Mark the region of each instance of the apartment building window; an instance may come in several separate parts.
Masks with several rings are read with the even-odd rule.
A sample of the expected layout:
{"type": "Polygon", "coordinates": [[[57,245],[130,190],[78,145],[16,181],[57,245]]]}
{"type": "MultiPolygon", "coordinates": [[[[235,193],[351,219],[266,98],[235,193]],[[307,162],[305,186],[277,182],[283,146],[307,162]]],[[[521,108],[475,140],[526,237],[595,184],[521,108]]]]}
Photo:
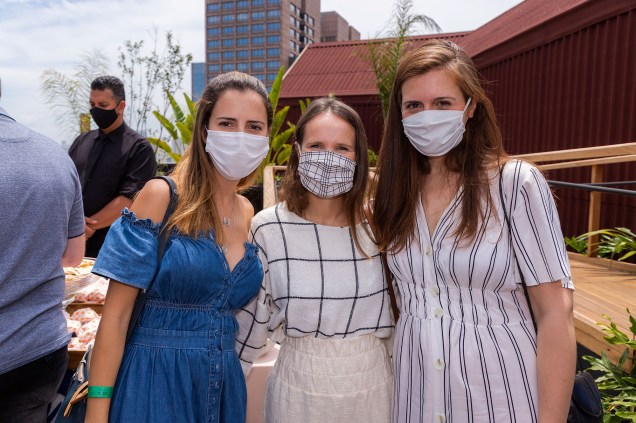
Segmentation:
{"type": "Polygon", "coordinates": [[[277,75],[277,73],[269,73],[271,74],[267,74],[267,80],[268,82],[272,82],[276,79],[277,75]]]}
{"type": "Polygon", "coordinates": [[[240,34],[249,32],[249,26],[247,25],[239,25],[237,26],[236,27],[236,32],[240,34]]]}
{"type": "Polygon", "coordinates": [[[267,37],[267,43],[270,44],[280,44],[280,36],[278,35],[271,35],[267,37]]]}
{"type": "Polygon", "coordinates": [[[222,59],[225,60],[230,60],[234,59],[234,52],[232,51],[226,51],[222,53],[222,59]]]}
{"type": "Polygon", "coordinates": [[[238,62],[236,68],[237,70],[243,72],[248,72],[249,70],[249,66],[247,62],[238,62]]]}
{"type": "Polygon", "coordinates": [[[218,61],[220,57],[220,54],[217,52],[210,52],[212,53],[208,53],[208,61],[218,61]]]}
{"type": "Polygon", "coordinates": [[[264,19],[265,15],[265,13],[264,11],[260,11],[258,12],[252,12],[252,19],[255,20],[260,19],[264,19]]]}
{"type": "Polygon", "coordinates": [[[314,36],[314,29],[310,28],[309,27],[308,32],[309,36],[313,38],[314,36]]]}
{"type": "Polygon", "coordinates": [[[290,25],[295,27],[296,25],[296,19],[292,16],[290,16],[290,25]]]}
{"type": "Polygon", "coordinates": [[[268,31],[278,31],[281,29],[281,25],[280,22],[271,22],[267,24],[267,27],[268,31]]]}
{"type": "Polygon", "coordinates": [[[233,35],[234,33],[234,27],[223,27],[222,30],[222,34],[225,35],[233,35]]]}
{"type": "Polygon", "coordinates": [[[264,57],[265,53],[265,50],[263,49],[253,49],[251,54],[253,58],[254,57],[264,57]]]}
{"type": "Polygon", "coordinates": [[[292,52],[296,52],[296,45],[294,41],[290,41],[290,49],[292,52]]]}
{"type": "Polygon", "coordinates": [[[207,35],[210,36],[217,36],[220,34],[220,30],[217,26],[217,28],[209,28],[207,31],[207,35]]]}
{"type": "Polygon", "coordinates": [[[290,12],[293,14],[291,15],[295,15],[298,9],[297,6],[292,3],[290,3],[290,12]]]}
{"type": "Polygon", "coordinates": [[[309,16],[309,23],[311,26],[315,26],[314,25],[315,22],[313,17],[309,16]]]}
{"type": "Polygon", "coordinates": [[[262,82],[264,83],[265,81],[265,74],[254,74],[253,76],[258,79],[262,82]]]}
{"type": "Polygon", "coordinates": [[[249,57],[249,51],[247,50],[237,50],[236,52],[236,56],[238,59],[247,58],[249,57]]]}
{"type": "Polygon", "coordinates": [[[267,69],[270,70],[275,70],[279,68],[280,68],[280,61],[276,60],[277,61],[267,61],[267,69]]]}
{"type": "Polygon", "coordinates": [[[233,38],[229,38],[227,39],[223,39],[222,42],[222,47],[225,48],[229,48],[234,46],[234,40],[233,38]]]}
{"type": "Polygon", "coordinates": [[[234,2],[232,1],[227,1],[222,3],[222,9],[225,10],[233,10],[234,6],[234,2]]]}
{"type": "Polygon", "coordinates": [[[211,24],[220,22],[220,16],[218,15],[211,15],[213,16],[208,16],[207,22],[211,24]]]}
{"type": "Polygon", "coordinates": [[[279,56],[280,56],[281,52],[280,48],[268,48],[267,51],[267,55],[272,57],[279,56]]]}
{"type": "Polygon", "coordinates": [[[252,27],[251,31],[254,32],[261,32],[265,30],[265,25],[263,24],[253,24],[252,27]]]}
{"type": "Polygon", "coordinates": [[[222,15],[222,21],[225,22],[233,22],[234,20],[234,14],[224,14],[226,15],[222,15]]]}
{"type": "Polygon", "coordinates": [[[245,46],[249,45],[249,38],[247,37],[241,37],[236,39],[236,45],[239,46],[245,46]]]}
{"type": "Polygon", "coordinates": [[[208,48],[218,48],[220,45],[220,43],[218,39],[216,40],[209,40],[207,46],[208,44],[208,48]]]}
{"type": "Polygon", "coordinates": [[[274,9],[272,10],[268,10],[267,13],[268,18],[280,17],[281,15],[281,11],[278,9],[274,9]]]}
{"type": "Polygon", "coordinates": [[[234,70],[234,64],[230,63],[225,63],[227,64],[223,64],[222,67],[223,72],[229,72],[234,70]]]}
{"type": "Polygon", "coordinates": [[[264,69],[265,63],[261,61],[255,61],[251,63],[252,71],[260,70],[264,69]]]}
{"type": "Polygon", "coordinates": [[[267,0],[267,3],[270,5],[276,5],[280,4],[280,0],[267,0]]]}
{"type": "Polygon", "coordinates": [[[265,40],[265,37],[261,36],[256,36],[258,37],[252,37],[252,43],[253,45],[264,44],[265,40]]]}
{"type": "Polygon", "coordinates": [[[244,1],[238,1],[237,4],[237,8],[240,9],[248,8],[249,6],[249,2],[246,0],[242,0],[244,1]]]}
{"type": "Polygon", "coordinates": [[[296,37],[296,31],[292,28],[290,28],[290,37],[293,39],[297,38],[296,37]]]}
{"type": "Polygon", "coordinates": [[[266,3],[265,2],[264,0],[252,0],[252,6],[262,6],[266,3]]]}
{"type": "Polygon", "coordinates": [[[212,4],[207,4],[207,10],[210,12],[216,12],[220,10],[220,5],[217,3],[210,3],[212,4]]]}
{"type": "Polygon", "coordinates": [[[217,64],[210,64],[212,65],[208,65],[208,72],[211,73],[216,73],[220,71],[220,66],[217,64]]]}

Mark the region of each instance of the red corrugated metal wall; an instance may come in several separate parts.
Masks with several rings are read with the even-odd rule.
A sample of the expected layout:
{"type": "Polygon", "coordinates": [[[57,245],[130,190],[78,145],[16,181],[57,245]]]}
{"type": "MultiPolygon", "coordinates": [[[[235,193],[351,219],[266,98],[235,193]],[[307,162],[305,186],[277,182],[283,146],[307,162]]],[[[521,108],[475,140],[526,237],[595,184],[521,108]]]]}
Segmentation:
{"type": "MultiPolygon", "coordinates": [[[[383,122],[383,118],[380,104],[379,97],[362,95],[363,96],[348,96],[339,98],[344,102],[353,108],[360,116],[364,126],[368,144],[375,152],[378,152],[381,144],[383,122]]],[[[297,99],[284,98],[279,100],[279,107],[290,105],[290,109],[288,113],[287,120],[295,124],[300,115],[300,108],[297,99]]]]}
{"type": "MultiPolygon", "coordinates": [[[[636,142],[636,10],[632,9],[540,45],[530,50],[481,67],[478,56],[474,59],[486,80],[491,81],[488,88],[500,121],[507,150],[512,154],[566,149],[631,142],[636,142]]],[[[589,194],[582,191],[560,188],[554,190],[557,196],[564,234],[568,236],[585,232],[587,228],[589,194]]],[[[603,194],[601,227],[625,226],[636,231],[636,198],[603,194]]],[[[619,164],[604,166],[604,181],[636,181],[636,164],[619,164]]],[[[575,169],[549,172],[548,179],[574,182],[590,182],[590,168],[575,169]]],[[[636,185],[619,187],[636,190],[636,185]]]]}

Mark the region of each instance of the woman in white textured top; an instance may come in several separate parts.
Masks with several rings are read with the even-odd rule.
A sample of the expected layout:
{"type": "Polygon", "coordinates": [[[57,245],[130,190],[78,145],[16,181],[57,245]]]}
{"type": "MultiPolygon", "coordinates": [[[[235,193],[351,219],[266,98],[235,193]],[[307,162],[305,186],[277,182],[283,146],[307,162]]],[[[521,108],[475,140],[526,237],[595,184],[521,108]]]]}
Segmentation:
{"type": "Polygon", "coordinates": [[[529,163],[510,160],[504,150],[493,107],[480,84],[478,73],[468,55],[451,41],[434,40],[404,54],[397,68],[379,161],[379,178],[374,207],[375,234],[381,250],[387,251],[388,261],[399,294],[400,316],[396,326],[393,355],[395,378],[393,423],[422,422],[566,422],[575,371],[575,351],[570,270],[557,212],[549,187],[540,171],[529,163]],[[520,278],[524,277],[538,330],[535,330],[520,278]]]}
{"type": "Polygon", "coordinates": [[[251,231],[266,272],[260,294],[236,316],[240,326],[237,338],[237,350],[246,374],[265,346],[268,338],[281,344],[280,352],[267,384],[265,403],[265,421],[270,423],[299,422],[342,422],[385,423],[390,421],[392,382],[390,361],[385,344],[392,331],[390,307],[383,267],[364,215],[364,196],[367,185],[368,164],[366,139],[360,118],[354,110],[334,98],[322,98],[312,102],[297,122],[294,145],[281,191],[282,202],[257,214],[252,220],[251,231]]]}

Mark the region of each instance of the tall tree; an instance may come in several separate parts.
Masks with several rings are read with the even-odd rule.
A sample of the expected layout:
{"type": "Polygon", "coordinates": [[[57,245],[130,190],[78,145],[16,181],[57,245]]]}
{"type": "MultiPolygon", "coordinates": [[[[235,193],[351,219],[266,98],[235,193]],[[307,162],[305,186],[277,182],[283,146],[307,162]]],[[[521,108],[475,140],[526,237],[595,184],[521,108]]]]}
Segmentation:
{"type": "Polygon", "coordinates": [[[108,59],[101,51],[95,50],[81,56],[80,60],[74,65],[74,72],[70,76],[53,69],[46,70],[40,75],[41,87],[46,103],[51,105],[53,113],[65,138],[72,140],[79,133],[81,114],[89,113],[89,105],[90,83],[98,76],[108,72],[108,59]]]}
{"type": "Polygon", "coordinates": [[[187,70],[192,60],[192,54],[184,53],[179,43],[175,42],[173,35],[170,31],[165,33],[165,46],[163,51],[159,51],[157,39],[157,30],[155,29],[153,39],[153,46],[150,52],[144,52],[144,40],[134,42],[129,40],[125,42],[123,46],[118,49],[118,65],[121,70],[127,94],[126,120],[128,124],[142,134],[150,134],[147,125],[148,117],[153,109],[158,109],[164,114],[169,110],[171,103],[167,93],[175,93],[180,88],[187,70]],[[161,92],[162,100],[161,106],[155,105],[155,97],[158,88],[161,92]]]}
{"type": "Polygon", "coordinates": [[[428,32],[438,33],[442,31],[438,24],[430,17],[420,14],[413,14],[413,0],[397,0],[394,9],[394,14],[387,24],[388,29],[379,34],[375,39],[370,40],[368,44],[369,60],[376,78],[376,83],[384,116],[386,117],[393,83],[399,59],[409,43],[407,36],[428,32]]]}

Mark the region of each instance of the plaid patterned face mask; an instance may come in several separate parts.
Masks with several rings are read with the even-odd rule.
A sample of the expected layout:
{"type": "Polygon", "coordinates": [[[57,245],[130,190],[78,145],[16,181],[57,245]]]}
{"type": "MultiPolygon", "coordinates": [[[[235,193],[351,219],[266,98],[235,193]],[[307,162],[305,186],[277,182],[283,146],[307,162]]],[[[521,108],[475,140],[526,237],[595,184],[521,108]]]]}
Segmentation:
{"type": "Polygon", "coordinates": [[[328,151],[308,151],[300,154],[298,169],[302,185],[309,191],[319,197],[324,198],[332,198],[347,192],[353,187],[353,182],[356,166],[356,162],[341,155],[328,151]]]}

